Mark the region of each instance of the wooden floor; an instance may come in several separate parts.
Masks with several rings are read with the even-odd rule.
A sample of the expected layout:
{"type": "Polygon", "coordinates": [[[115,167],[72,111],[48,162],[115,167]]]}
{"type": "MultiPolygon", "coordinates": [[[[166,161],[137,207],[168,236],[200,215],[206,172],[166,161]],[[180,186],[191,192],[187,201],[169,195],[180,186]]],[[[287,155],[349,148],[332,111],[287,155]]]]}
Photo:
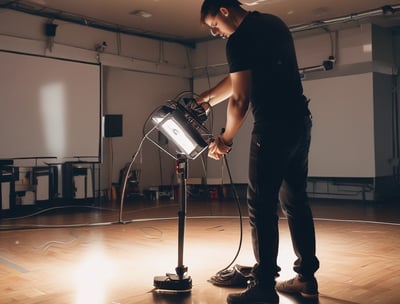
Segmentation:
{"type": "MultiPolygon", "coordinates": [[[[178,295],[153,292],[153,278],[168,273],[174,273],[178,257],[177,240],[178,223],[176,216],[180,204],[173,201],[139,201],[126,202],[121,219],[118,202],[111,204],[57,207],[44,210],[32,210],[33,214],[12,219],[0,218],[0,303],[103,304],[151,303],[166,304],[225,304],[227,294],[241,290],[217,287],[208,282],[209,277],[229,264],[234,257],[239,245],[240,228],[237,209],[234,201],[189,201],[185,232],[184,262],[193,281],[191,293],[178,295]]],[[[317,253],[322,266],[317,273],[320,291],[319,301],[312,302],[280,294],[280,304],[304,303],[339,304],[371,303],[400,304],[400,203],[375,203],[313,200],[311,204],[314,213],[317,238],[317,253]]],[[[287,279],[293,276],[292,265],[294,258],[286,220],[282,217],[280,221],[280,244],[279,263],[282,268],[280,279],[287,279]]],[[[236,264],[253,265],[253,260],[248,223],[244,216],[243,225],[243,243],[236,264]]],[[[246,216],[246,207],[242,204],[242,213],[246,216]]]]}

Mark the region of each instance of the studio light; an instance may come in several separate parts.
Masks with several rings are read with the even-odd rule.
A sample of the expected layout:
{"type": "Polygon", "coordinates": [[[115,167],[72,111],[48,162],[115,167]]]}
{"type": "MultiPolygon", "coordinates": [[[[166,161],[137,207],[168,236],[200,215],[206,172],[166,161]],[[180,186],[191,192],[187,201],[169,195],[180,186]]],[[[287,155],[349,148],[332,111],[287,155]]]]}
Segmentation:
{"type": "Polygon", "coordinates": [[[175,273],[166,273],[166,275],[158,276],[154,277],[154,283],[155,291],[160,292],[171,292],[186,293],[191,291],[192,285],[192,280],[188,273],[188,269],[183,263],[184,238],[187,200],[187,195],[186,182],[188,174],[188,159],[196,159],[207,147],[212,138],[204,123],[207,119],[207,114],[203,107],[192,98],[183,99],[181,98],[177,101],[171,102],[167,105],[162,106],[154,111],[150,118],[154,126],[146,135],[148,139],[177,160],[177,173],[180,181],[179,188],[180,209],[178,213],[178,264],[175,269],[175,273]],[[148,135],[155,129],[157,129],[176,146],[176,157],[166,150],[148,135]]]}
{"type": "Polygon", "coordinates": [[[156,128],[164,135],[175,145],[177,149],[176,153],[183,154],[190,159],[195,159],[207,148],[211,138],[210,133],[204,124],[205,120],[207,119],[207,115],[203,107],[197,104],[194,100],[187,99],[180,103],[172,103],[161,107],[153,113],[151,119],[156,128]]]}
{"type": "MultiPolygon", "coordinates": [[[[175,273],[167,273],[161,276],[154,276],[154,292],[167,293],[173,292],[182,293],[186,293],[191,291],[192,285],[192,280],[188,273],[188,269],[183,263],[184,238],[187,200],[187,191],[186,187],[188,174],[188,159],[196,159],[202,152],[206,150],[213,137],[205,125],[208,116],[203,106],[198,104],[194,98],[183,98],[183,96],[189,92],[183,92],[175,99],[155,109],[149,116],[145,123],[143,131],[144,136],[137,151],[130,162],[127,172],[130,172],[133,164],[141,148],[143,143],[146,139],[153,143],[161,150],[176,160],[176,166],[179,184],[179,192],[180,208],[178,214],[178,264],[175,269],[175,273]],[[167,140],[163,139],[161,143],[160,135],[156,140],[154,134],[157,129],[167,140]],[[152,127],[146,131],[146,124],[151,121],[152,127]],[[172,153],[168,142],[172,143],[175,149],[172,153]]],[[[125,174],[121,195],[121,204],[119,220],[122,224],[122,208],[129,174],[125,174]]]]}

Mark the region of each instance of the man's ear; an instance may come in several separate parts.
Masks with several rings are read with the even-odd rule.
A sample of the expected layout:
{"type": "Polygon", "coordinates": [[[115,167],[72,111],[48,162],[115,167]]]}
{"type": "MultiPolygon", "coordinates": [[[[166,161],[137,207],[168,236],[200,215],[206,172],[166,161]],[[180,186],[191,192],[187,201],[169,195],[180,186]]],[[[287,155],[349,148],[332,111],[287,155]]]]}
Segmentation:
{"type": "Polygon", "coordinates": [[[229,10],[228,9],[224,7],[220,7],[220,9],[219,9],[221,14],[225,17],[228,17],[229,13],[229,10]]]}

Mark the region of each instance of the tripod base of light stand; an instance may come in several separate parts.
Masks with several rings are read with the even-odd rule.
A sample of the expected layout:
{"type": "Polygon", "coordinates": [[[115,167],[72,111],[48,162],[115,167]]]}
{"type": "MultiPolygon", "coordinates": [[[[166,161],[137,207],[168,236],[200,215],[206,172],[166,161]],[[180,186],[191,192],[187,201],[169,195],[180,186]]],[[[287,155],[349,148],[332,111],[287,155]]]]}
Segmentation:
{"type": "Polygon", "coordinates": [[[156,292],[167,293],[187,293],[191,292],[192,286],[192,280],[190,276],[183,276],[183,277],[176,274],[167,274],[164,276],[158,276],[154,277],[154,285],[153,283],[156,292]]]}

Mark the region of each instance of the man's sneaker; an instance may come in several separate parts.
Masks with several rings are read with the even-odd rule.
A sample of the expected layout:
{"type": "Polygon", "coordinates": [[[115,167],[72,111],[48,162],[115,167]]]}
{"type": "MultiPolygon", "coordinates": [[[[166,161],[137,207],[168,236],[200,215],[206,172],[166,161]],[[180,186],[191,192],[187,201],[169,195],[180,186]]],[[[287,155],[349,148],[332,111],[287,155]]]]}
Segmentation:
{"type": "Polygon", "coordinates": [[[267,286],[260,284],[249,284],[249,287],[245,291],[241,293],[229,294],[227,298],[227,303],[230,304],[275,304],[279,303],[279,297],[275,290],[272,286],[267,286]]]}
{"type": "Polygon", "coordinates": [[[301,276],[302,275],[298,275],[292,279],[285,281],[277,283],[275,288],[278,292],[295,294],[299,294],[306,298],[318,298],[318,285],[317,281],[314,276],[310,279],[306,279],[301,276]]]}

